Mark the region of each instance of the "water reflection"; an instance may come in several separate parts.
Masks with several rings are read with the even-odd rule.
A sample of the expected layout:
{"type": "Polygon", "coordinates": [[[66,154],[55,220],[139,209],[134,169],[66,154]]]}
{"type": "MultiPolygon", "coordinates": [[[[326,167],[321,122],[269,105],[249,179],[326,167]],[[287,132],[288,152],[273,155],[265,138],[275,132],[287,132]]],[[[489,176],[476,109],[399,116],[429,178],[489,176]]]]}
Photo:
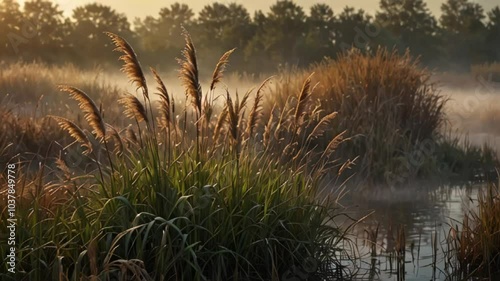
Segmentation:
{"type": "Polygon", "coordinates": [[[444,241],[449,230],[449,224],[458,224],[462,221],[464,212],[474,208],[478,192],[482,186],[474,185],[451,186],[447,185],[436,186],[426,183],[421,183],[395,189],[385,187],[367,190],[350,190],[339,201],[344,207],[348,215],[354,218],[361,218],[369,214],[364,220],[353,228],[352,236],[362,258],[358,264],[358,272],[356,280],[446,280],[451,269],[447,268],[443,254],[446,249],[444,241]],[[403,248],[404,263],[397,266],[397,255],[393,252],[399,248],[403,248]],[[376,241],[375,245],[370,241],[376,241]]]}

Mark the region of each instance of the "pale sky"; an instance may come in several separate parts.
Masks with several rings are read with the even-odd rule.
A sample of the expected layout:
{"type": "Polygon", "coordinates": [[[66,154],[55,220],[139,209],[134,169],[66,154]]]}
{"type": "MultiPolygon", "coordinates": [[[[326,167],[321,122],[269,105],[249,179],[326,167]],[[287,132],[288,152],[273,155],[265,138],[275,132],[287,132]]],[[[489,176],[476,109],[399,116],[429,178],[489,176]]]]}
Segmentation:
{"type": "MultiPolygon", "coordinates": [[[[210,0],[197,0],[193,1],[177,0],[51,0],[58,4],[65,12],[66,15],[71,15],[71,10],[76,7],[87,3],[98,2],[112,7],[120,13],[124,13],[128,16],[131,23],[135,17],[144,17],[148,15],[156,16],[162,7],[167,7],[176,2],[185,3],[189,5],[196,13],[206,5],[215,2],[223,3],[225,4],[235,2],[246,7],[252,15],[255,10],[262,10],[267,12],[272,4],[276,2],[275,0],[222,0],[218,1],[210,0]]],[[[304,8],[307,12],[312,5],[316,3],[324,3],[333,8],[335,14],[340,13],[343,8],[347,5],[363,9],[373,15],[378,8],[379,0],[318,0],[314,1],[308,0],[295,0],[295,2],[304,8]]],[[[440,6],[446,0],[427,0],[427,5],[435,15],[440,15],[440,6]]],[[[486,12],[495,6],[500,5],[500,0],[474,0],[471,2],[480,3],[486,12]]],[[[18,1],[21,3],[25,1],[18,1]]]]}

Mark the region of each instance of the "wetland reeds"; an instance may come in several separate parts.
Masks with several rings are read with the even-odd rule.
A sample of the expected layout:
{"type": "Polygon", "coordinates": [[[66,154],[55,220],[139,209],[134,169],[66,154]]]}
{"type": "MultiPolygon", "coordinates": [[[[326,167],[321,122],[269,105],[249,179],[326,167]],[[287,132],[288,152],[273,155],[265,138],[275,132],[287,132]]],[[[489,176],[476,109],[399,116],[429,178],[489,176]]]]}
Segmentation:
{"type": "Polygon", "coordinates": [[[452,225],[447,239],[450,263],[453,268],[455,275],[465,278],[473,276],[490,278],[491,281],[500,276],[500,194],[498,187],[493,184],[489,184],[488,187],[480,191],[477,201],[477,210],[470,210],[465,215],[461,225],[455,224],[452,225]]]}
{"type": "MultiPolygon", "coordinates": [[[[412,174],[423,169],[418,165],[402,165],[401,160],[410,158],[413,150],[418,150],[419,142],[435,138],[445,118],[443,110],[445,99],[440,96],[437,89],[430,80],[430,73],[418,66],[418,61],[412,59],[409,53],[401,54],[383,49],[379,49],[370,54],[365,54],[356,50],[352,50],[343,54],[337,59],[328,59],[305,70],[285,71],[271,93],[267,108],[272,107],[274,103],[283,107],[289,96],[304,87],[300,83],[314,71],[315,75],[310,77],[312,85],[319,83],[309,99],[321,101],[323,111],[321,117],[338,111],[338,117],[329,126],[327,131],[329,136],[346,131],[353,139],[335,154],[345,160],[360,156],[355,169],[359,176],[375,182],[388,181],[385,176],[389,173],[409,175],[402,181],[410,180],[412,174]],[[407,167],[410,171],[402,171],[407,167]]],[[[301,108],[301,99],[299,98],[296,108],[301,108]]]]}
{"type": "MultiPolygon", "coordinates": [[[[120,36],[108,34],[123,54],[124,70],[134,84],[143,89],[145,104],[130,93],[119,100],[125,108],[124,115],[135,120],[137,125],[124,128],[107,124],[102,115],[102,109],[84,91],[66,85],[61,88],[77,100],[91,133],[68,118],[52,117],[81,145],[95,158],[89,175],[75,176],[64,164],[64,159],[57,157],[55,169],[46,164],[33,182],[39,190],[32,198],[33,207],[19,210],[18,265],[19,277],[28,280],[69,279],[107,280],[278,280],[294,268],[302,268],[305,263],[309,264],[307,273],[310,278],[323,279],[345,276],[338,257],[345,242],[344,232],[333,221],[338,214],[334,203],[327,198],[317,199],[316,192],[321,178],[327,171],[333,144],[328,151],[303,146],[319,120],[319,108],[306,112],[312,105],[308,97],[312,91],[309,80],[304,81],[304,90],[298,93],[300,100],[291,118],[286,118],[291,109],[281,109],[279,121],[266,124],[275,137],[264,144],[259,134],[265,125],[260,117],[262,95],[267,79],[256,91],[252,106],[247,105],[253,91],[248,91],[242,97],[231,95],[227,88],[222,92],[226,98],[224,110],[217,116],[205,115],[206,129],[213,137],[203,138],[200,120],[204,110],[193,43],[185,30],[186,45],[181,66],[181,81],[189,98],[183,128],[169,129],[170,124],[175,127],[173,102],[162,79],[153,69],[160,99],[160,112],[151,110],[142,70],[131,47],[120,36]],[[54,204],[45,206],[41,204],[49,185],[58,188],[70,186],[63,197],[54,204]],[[304,164],[311,156],[322,164],[306,168],[304,164]],[[289,153],[285,158],[277,148],[287,148],[289,153]],[[195,111],[194,119],[187,120],[188,112],[195,111]],[[100,158],[101,152],[107,154],[108,162],[100,158]],[[58,173],[63,182],[51,178],[58,173]],[[145,122],[149,130],[140,130],[145,122]],[[198,132],[194,137],[190,132],[193,128],[198,132]],[[157,125],[152,121],[157,118],[162,121],[157,125]],[[89,144],[95,136],[96,143],[89,144]]],[[[211,92],[216,92],[230,51],[221,59],[210,87],[211,92]]],[[[9,281],[10,276],[1,272],[0,277],[9,281]]],[[[4,257],[6,253],[2,246],[0,253],[4,257]]],[[[6,221],[2,212],[2,228],[6,221]]],[[[81,153],[82,158],[90,157],[81,153]]]]}

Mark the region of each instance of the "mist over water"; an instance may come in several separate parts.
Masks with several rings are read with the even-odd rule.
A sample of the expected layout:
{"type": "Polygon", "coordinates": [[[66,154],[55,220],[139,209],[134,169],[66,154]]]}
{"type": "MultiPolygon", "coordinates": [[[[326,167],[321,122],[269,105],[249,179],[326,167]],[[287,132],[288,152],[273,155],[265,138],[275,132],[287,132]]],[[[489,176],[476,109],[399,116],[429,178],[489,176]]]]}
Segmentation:
{"type": "Polygon", "coordinates": [[[459,87],[448,84],[441,87],[441,94],[448,99],[445,110],[449,122],[447,127],[451,130],[451,134],[456,134],[465,136],[473,145],[482,145],[486,143],[500,152],[500,83],[496,83],[491,81],[486,81],[483,83],[478,82],[473,86],[459,87]]]}

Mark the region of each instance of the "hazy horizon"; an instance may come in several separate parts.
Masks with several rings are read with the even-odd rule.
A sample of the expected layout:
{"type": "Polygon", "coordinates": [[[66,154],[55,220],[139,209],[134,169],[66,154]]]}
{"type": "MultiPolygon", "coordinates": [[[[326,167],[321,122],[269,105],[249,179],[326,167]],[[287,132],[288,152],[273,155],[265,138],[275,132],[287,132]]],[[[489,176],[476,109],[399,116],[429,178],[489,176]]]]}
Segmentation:
{"type": "MultiPolygon", "coordinates": [[[[191,9],[196,13],[200,11],[205,5],[216,2],[225,4],[232,3],[236,3],[241,4],[247,8],[252,15],[257,10],[268,11],[270,6],[277,1],[261,0],[255,0],[250,2],[242,0],[225,0],[221,1],[205,0],[188,1],[176,0],[149,0],[146,5],[144,1],[130,0],[109,0],[105,1],[93,0],[51,0],[59,5],[66,15],[70,15],[72,10],[76,7],[95,2],[110,6],[118,12],[126,14],[132,22],[135,17],[143,18],[149,15],[156,16],[161,8],[167,7],[176,2],[188,4],[191,9]]],[[[310,7],[317,3],[324,3],[330,5],[336,14],[341,12],[345,6],[350,6],[363,9],[368,13],[374,15],[379,8],[379,0],[360,0],[356,1],[342,0],[310,1],[306,0],[294,0],[294,2],[303,7],[307,13],[310,7]]],[[[437,16],[441,15],[440,7],[446,0],[438,0],[436,1],[426,0],[427,5],[433,14],[437,16]]],[[[500,1],[496,0],[477,0],[473,2],[480,4],[484,9],[487,12],[497,5],[500,5],[500,1]]],[[[17,1],[22,4],[26,1],[17,1]]]]}

